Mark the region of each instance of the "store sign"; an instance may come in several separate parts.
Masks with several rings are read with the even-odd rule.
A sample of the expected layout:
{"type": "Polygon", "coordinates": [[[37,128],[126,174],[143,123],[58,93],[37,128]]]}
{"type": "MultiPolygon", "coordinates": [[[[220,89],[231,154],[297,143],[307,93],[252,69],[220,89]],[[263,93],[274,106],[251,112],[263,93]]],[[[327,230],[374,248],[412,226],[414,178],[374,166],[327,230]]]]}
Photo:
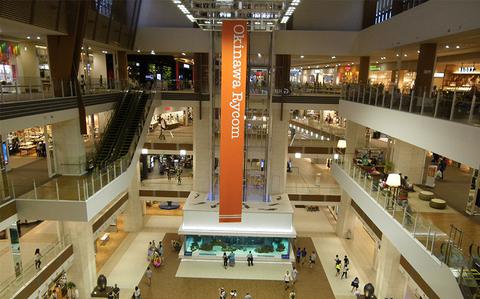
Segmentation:
{"type": "Polygon", "coordinates": [[[476,70],[474,66],[470,66],[466,67],[461,67],[458,69],[458,73],[471,73],[476,71],[476,70]]]}
{"type": "Polygon", "coordinates": [[[374,65],[370,65],[369,70],[372,71],[379,71],[381,69],[380,66],[374,65]]]}
{"type": "Polygon", "coordinates": [[[445,74],[442,72],[435,72],[434,74],[434,78],[444,78],[445,74]]]}
{"type": "Polygon", "coordinates": [[[220,199],[219,222],[241,222],[243,195],[244,137],[244,123],[246,92],[247,62],[248,36],[247,25],[247,21],[232,20],[230,21],[223,21],[222,30],[221,108],[220,164],[220,182],[219,190],[220,199]]]}

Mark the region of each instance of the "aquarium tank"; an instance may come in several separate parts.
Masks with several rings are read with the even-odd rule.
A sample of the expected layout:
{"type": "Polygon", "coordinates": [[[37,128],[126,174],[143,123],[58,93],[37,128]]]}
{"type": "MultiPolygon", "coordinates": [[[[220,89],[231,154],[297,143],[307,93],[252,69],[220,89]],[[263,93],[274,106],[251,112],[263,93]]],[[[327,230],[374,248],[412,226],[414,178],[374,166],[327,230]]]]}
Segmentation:
{"type": "Polygon", "coordinates": [[[230,236],[210,236],[189,235],[185,236],[184,256],[216,256],[221,257],[225,251],[228,254],[232,252],[238,257],[246,257],[250,250],[254,257],[270,258],[285,259],[289,259],[290,247],[290,243],[288,238],[267,237],[252,237],[230,236]]]}

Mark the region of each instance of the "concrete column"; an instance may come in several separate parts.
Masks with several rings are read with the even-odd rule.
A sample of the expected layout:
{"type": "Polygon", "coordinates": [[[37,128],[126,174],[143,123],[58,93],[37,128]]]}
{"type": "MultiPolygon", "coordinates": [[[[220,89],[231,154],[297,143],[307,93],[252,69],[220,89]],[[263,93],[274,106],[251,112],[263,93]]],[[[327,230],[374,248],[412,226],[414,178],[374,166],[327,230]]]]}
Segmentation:
{"type": "Polygon", "coordinates": [[[49,176],[50,177],[54,176],[55,172],[54,174],[55,169],[52,168],[52,158],[56,159],[53,157],[51,157],[49,147],[50,147],[49,136],[47,128],[47,126],[44,126],[44,140],[46,152],[47,168],[49,176]]]}
{"type": "Polygon", "coordinates": [[[290,86],[290,77],[291,59],[291,55],[275,55],[275,67],[276,71],[275,76],[275,84],[274,88],[278,90],[280,90],[284,88],[289,88],[290,86]]]}
{"type": "Polygon", "coordinates": [[[408,180],[410,183],[419,184],[423,183],[423,175],[425,167],[426,156],[426,152],[425,150],[397,139],[394,142],[392,161],[394,164],[396,172],[402,173],[403,176],[408,176],[408,180]]]}
{"type": "Polygon", "coordinates": [[[80,294],[80,298],[90,298],[90,294],[96,284],[96,265],[94,244],[95,240],[93,236],[92,225],[88,222],[71,222],[70,221],[62,223],[66,233],[70,235],[73,247],[74,255],[73,265],[69,270],[69,279],[76,284],[80,294]]]}
{"type": "Polygon", "coordinates": [[[268,189],[270,195],[284,193],[285,191],[287,172],[288,150],[288,135],[289,115],[287,109],[283,108],[283,120],[281,117],[282,108],[281,104],[272,103],[270,111],[271,113],[272,128],[270,134],[270,150],[268,160],[269,160],[268,171],[268,189]]]}
{"type": "Polygon", "coordinates": [[[192,115],[193,117],[193,148],[194,152],[193,163],[193,190],[202,193],[211,193],[212,167],[212,141],[211,137],[213,133],[211,128],[210,107],[209,103],[202,103],[201,110],[200,112],[200,107],[193,107],[192,115]]]}
{"type": "Polygon", "coordinates": [[[117,51],[118,65],[118,76],[120,83],[120,87],[125,89],[128,85],[128,76],[127,65],[128,67],[127,55],[125,51],[117,51]]]}
{"type": "Polygon", "coordinates": [[[86,165],[86,155],[83,137],[80,133],[80,124],[77,118],[66,121],[52,124],[52,133],[57,169],[57,174],[68,175],[81,175],[85,173],[86,165]]]}
{"type": "Polygon", "coordinates": [[[400,254],[399,252],[384,234],[382,237],[380,248],[378,255],[378,264],[376,272],[375,295],[379,298],[403,298],[404,280],[405,279],[399,270],[400,260],[400,254]]]}
{"type": "Polygon", "coordinates": [[[42,88],[40,79],[39,64],[38,58],[36,52],[35,44],[30,42],[19,43],[20,51],[21,55],[17,56],[18,84],[21,85],[20,92],[30,93],[30,88],[34,92],[41,92],[42,88]]]}
{"type": "Polygon", "coordinates": [[[369,75],[369,71],[370,57],[368,56],[362,56],[360,57],[359,70],[359,76],[358,83],[361,84],[367,84],[368,82],[369,75]]]}
{"type": "Polygon", "coordinates": [[[352,121],[348,120],[346,126],[346,133],[345,135],[347,146],[345,153],[350,156],[355,153],[355,149],[360,148],[364,148],[366,145],[366,127],[352,121]]]}
{"type": "Polygon", "coordinates": [[[346,192],[342,190],[341,196],[341,200],[339,208],[339,212],[336,227],[336,233],[339,237],[349,239],[353,239],[353,233],[354,217],[356,217],[353,211],[351,204],[351,198],[346,192]]]}
{"type": "Polygon", "coordinates": [[[431,94],[430,93],[434,72],[436,60],[436,53],[437,45],[434,43],[430,43],[426,44],[420,44],[420,51],[417,64],[415,83],[415,95],[421,95],[425,90],[427,95],[431,94]]]}
{"type": "Polygon", "coordinates": [[[126,209],[124,213],[125,216],[124,229],[127,232],[137,232],[142,229],[144,225],[143,210],[143,204],[139,198],[140,178],[140,165],[137,161],[136,168],[136,172],[129,187],[128,192],[129,200],[128,198],[126,209]]]}
{"type": "Polygon", "coordinates": [[[209,83],[208,79],[209,53],[194,53],[194,60],[195,64],[193,67],[193,77],[194,91],[197,93],[208,93],[209,83]]]}

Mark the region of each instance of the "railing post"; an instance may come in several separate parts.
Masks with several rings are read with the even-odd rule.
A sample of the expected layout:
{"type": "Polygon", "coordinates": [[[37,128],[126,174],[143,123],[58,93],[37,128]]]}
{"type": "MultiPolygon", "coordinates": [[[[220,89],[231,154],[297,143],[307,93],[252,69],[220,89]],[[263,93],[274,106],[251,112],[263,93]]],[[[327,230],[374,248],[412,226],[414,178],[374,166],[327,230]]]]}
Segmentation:
{"type": "Polygon", "coordinates": [[[29,82],[29,90],[30,100],[34,99],[33,98],[32,91],[31,82],[29,82]]]}
{"type": "Polygon", "coordinates": [[[11,186],[12,190],[13,198],[16,198],[14,184],[12,179],[11,182],[11,186]]]}
{"type": "Polygon", "coordinates": [[[450,114],[450,118],[448,119],[453,120],[454,116],[455,107],[456,97],[456,91],[455,89],[453,96],[451,109],[450,114]]]}
{"type": "Polygon", "coordinates": [[[376,91],[375,100],[375,101],[374,105],[377,106],[378,94],[379,89],[377,85],[376,91]]]}
{"type": "Polygon", "coordinates": [[[404,213],[402,219],[402,226],[405,226],[405,220],[407,211],[405,206],[404,208],[404,212],[403,210],[404,213]]]}
{"type": "Polygon", "coordinates": [[[16,96],[16,100],[20,99],[19,98],[19,95],[18,84],[16,80],[15,82],[15,86],[16,96]]]}
{"type": "Polygon", "coordinates": [[[392,109],[393,105],[394,95],[395,91],[395,87],[393,86],[392,85],[392,90],[390,104],[390,109],[392,109]]]}
{"type": "Polygon", "coordinates": [[[100,189],[104,188],[103,187],[103,182],[102,177],[103,177],[101,169],[100,169],[99,173],[100,183],[100,189]]]}
{"type": "Polygon", "coordinates": [[[413,237],[415,238],[416,229],[417,225],[418,217],[419,214],[417,214],[415,218],[413,230],[413,237]]]}
{"type": "Polygon", "coordinates": [[[79,202],[81,200],[81,196],[80,187],[79,181],[77,178],[77,186],[78,198],[79,202]]]}
{"type": "Polygon", "coordinates": [[[441,92],[437,91],[436,104],[435,102],[434,118],[438,117],[437,116],[438,110],[440,97],[440,93],[441,92]]]}
{"type": "Polygon", "coordinates": [[[424,90],[421,104],[421,113],[419,114],[423,115],[424,113],[424,107],[426,94],[426,90],[424,90]]]}
{"type": "Polygon", "coordinates": [[[474,111],[476,103],[476,95],[474,92],[472,99],[471,107],[470,110],[469,117],[468,121],[471,122],[472,122],[473,118],[474,111]]]}
{"type": "Polygon", "coordinates": [[[63,80],[64,79],[60,80],[61,90],[62,97],[65,97],[64,90],[63,80]]]}
{"type": "Polygon", "coordinates": [[[95,192],[94,183],[94,179],[93,172],[91,176],[92,186],[92,196],[95,192]]]}
{"type": "Polygon", "coordinates": [[[402,110],[403,102],[403,94],[401,91],[400,93],[399,108],[397,109],[401,111],[402,110]]]}
{"type": "Polygon", "coordinates": [[[108,164],[107,166],[107,185],[110,181],[110,176],[108,164]]]}
{"type": "Polygon", "coordinates": [[[38,199],[37,194],[36,183],[34,178],[33,180],[34,190],[34,194],[36,201],[38,199]]]}
{"type": "Polygon", "coordinates": [[[431,225],[430,223],[428,230],[428,232],[426,242],[426,246],[425,246],[428,251],[428,245],[431,232],[431,225]]]}
{"type": "Polygon", "coordinates": [[[0,99],[3,103],[3,85],[0,85],[0,99]]]}
{"type": "Polygon", "coordinates": [[[116,164],[115,166],[116,162],[115,160],[113,163],[113,176],[114,174],[113,178],[115,179],[117,177],[116,174],[116,164]]]}
{"type": "Polygon", "coordinates": [[[362,103],[365,104],[365,96],[366,86],[365,84],[363,88],[362,103]]]}
{"type": "Polygon", "coordinates": [[[413,106],[413,102],[415,94],[415,90],[413,88],[411,91],[410,101],[409,110],[410,114],[412,111],[413,106]]]}
{"type": "Polygon", "coordinates": [[[55,179],[56,189],[57,200],[60,200],[59,192],[58,181],[59,180],[55,179]]]}
{"type": "Polygon", "coordinates": [[[361,87],[362,86],[358,85],[358,91],[356,103],[357,102],[361,101],[360,100],[360,91],[361,87]]]}
{"type": "Polygon", "coordinates": [[[72,80],[69,80],[70,94],[70,96],[73,96],[73,91],[72,80]]]}
{"type": "Polygon", "coordinates": [[[370,84],[369,93],[368,103],[370,106],[371,102],[372,92],[372,87],[370,84]]]}
{"type": "Polygon", "coordinates": [[[432,240],[431,244],[431,248],[430,250],[433,255],[433,249],[435,240],[436,232],[433,232],[432,240]]]}

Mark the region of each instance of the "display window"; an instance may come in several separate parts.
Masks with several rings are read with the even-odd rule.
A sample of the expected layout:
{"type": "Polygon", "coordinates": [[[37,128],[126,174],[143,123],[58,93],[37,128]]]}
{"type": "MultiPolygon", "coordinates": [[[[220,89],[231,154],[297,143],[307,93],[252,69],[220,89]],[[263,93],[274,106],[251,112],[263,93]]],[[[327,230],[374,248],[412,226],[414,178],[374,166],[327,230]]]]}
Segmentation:
{"type": "Polygon", "coordinates": [[[442,89],[450,91],[469,91],[473,88],[477,88],[477,91],[480,87],[480,66],[473,63],[472,64],[466,63],[460,64],[447,64],[443,72],[442,89]]]}

